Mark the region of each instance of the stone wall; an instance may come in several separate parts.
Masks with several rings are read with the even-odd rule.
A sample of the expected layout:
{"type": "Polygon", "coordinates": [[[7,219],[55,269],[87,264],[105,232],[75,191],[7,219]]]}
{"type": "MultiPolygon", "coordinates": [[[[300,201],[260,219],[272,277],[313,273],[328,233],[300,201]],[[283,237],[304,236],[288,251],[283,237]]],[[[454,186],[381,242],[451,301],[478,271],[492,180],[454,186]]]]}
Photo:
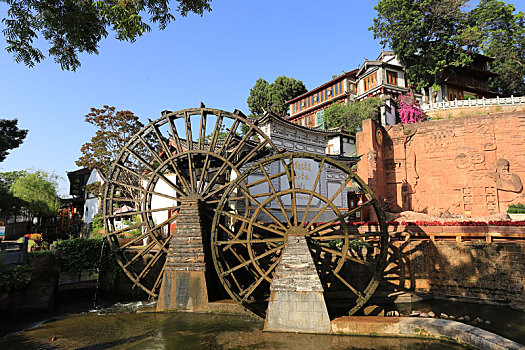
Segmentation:
{"type": "Polygon", "coordinates": [[[494,213],[506,211],[509,205],[515,203],[525,203],[523,184],[525,180],[525,112],[514,112],[425,122],[407,125],[399,124],[385,129],[371,120],[364,120],[363,131],[356,134],[357,154],[363,156],[358,165],[358,174],[367,182],[388,211],[397,212],[411,210],[435,215],[447,211],[453,214],[471,216],[484,216],[494,213]]]}
{"type": "Polygon", "coordinates": [[[29,283],[23,290],[16,290],[0,295],[0,310],[13,312],[22,311],[51,311],[54,305],[55,293],[58,282],[58,277],[55,268],[55,262],[54,255],[50,254],[34,254],[28,257],[28,265],[30,269],[29,283]]]}
{"type": "Polygon", "coordinates": [[[389,254],[389,263],[385,271],[385,279],[378,291],[379,295],[394,294],[401,291],[421,293],[440,298],[455,298],[468,301],[502,304],[525,310],[525,243],[510,242],[500,243],[469,242],[459,243],[452,241],[433,242],[428,240],[419,241],[411,240],[406,242],[398,241],[391,242],[389,254]]]}

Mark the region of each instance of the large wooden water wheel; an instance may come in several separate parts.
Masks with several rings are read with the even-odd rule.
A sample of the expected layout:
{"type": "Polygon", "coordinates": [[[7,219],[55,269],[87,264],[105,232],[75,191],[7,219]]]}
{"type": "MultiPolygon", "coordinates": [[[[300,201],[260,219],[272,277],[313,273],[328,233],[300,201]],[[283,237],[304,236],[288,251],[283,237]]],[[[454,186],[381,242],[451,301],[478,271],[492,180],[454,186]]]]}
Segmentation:
{"type": "Polygon", "coordinates": [[[214,262],[218,275],[229,294],[246,308],[261,317],[265,316],[273,276],[280,259],[285,243],[290,235],[302,235],[306,239],[324,289],[325,300],[331,314],[353,314],[370,299],[380,281],[387,257],[388,239],[383,213],[369,188],[350,168],[323,155],[300,153],[284,153],[259,161],[241,174],[226,190],[216,210],[212,228],[212,250],[214,262]],[[356,213],[361,212],[364,207],[373,212],[379,223],[380,230],[372,232],[361,231],[351,224],[356,213]],[[366,200],[351,210],[343,210],[348,190],[364,193],[366,200]]]}
{"type": "Polygon", "coordinates": [[[203,107],[173,112],[165,111],[159,119],[152,121],[133,137],[122,149],[108,176],[104,200],[104,220],[109,243],[119,264],[132,282],[153,297],[157,297],[164,278],[169,245],[175,232],[183,233],[182,226],[185,204],[198,203],[202,242],[196,245],[186,240],[187,236],[177,234],[177,251],[171,250],[170,259],[176,259],[179,251],[187,263],[200,260],[187,254],[204,255],[208,294],[215,286],[208,279],[216,279],[229,295],[255,314],[264,316],[275,271],[289,236],[304,236],[322,284],[326,303],[331,314],[353,314],[370,299],[380,280],[386,260],[388,238],[382,212],[370,189],[350,168],[324,155],[279,152],[258,126],[237,111],[232,113],[203,107]],[[352,223],[365,207],[379,220],[379,231],[358,230],[352,223]],[[359,193],[365,198],[358,206],[349,210],[346,199],[349,190],[359,193]]]}
{"type": "Polygon", "coordinates": [[[241,173],[240,168],[254,161],[277,151],[266,135],[240,112],[236,111],[232,113],[203,107],[174,112],[165,111],[160,118],[149,123],[123,147],[108,177],[103,206],[105,226],[109,242],[119,264],[133,283],[153,297],[157,296],[161,285],[169,242],[178,218],[181,201],[189,198],[199,200],[203,221],[212,222],[213,211],[222,197],[224,191],[241,173]]]}

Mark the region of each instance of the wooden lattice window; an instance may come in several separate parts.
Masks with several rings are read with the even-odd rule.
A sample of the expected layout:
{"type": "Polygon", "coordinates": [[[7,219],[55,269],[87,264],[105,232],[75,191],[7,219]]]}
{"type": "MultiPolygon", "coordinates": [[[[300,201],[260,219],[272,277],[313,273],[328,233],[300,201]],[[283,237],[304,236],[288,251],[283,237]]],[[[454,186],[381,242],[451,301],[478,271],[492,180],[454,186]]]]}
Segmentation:
{"type": "Polygon", "coordinates": [[[386,72],[387,78],[387,83],[391,85],[398,85],[398,73],[394,71],[388,71],[386,72]]]}

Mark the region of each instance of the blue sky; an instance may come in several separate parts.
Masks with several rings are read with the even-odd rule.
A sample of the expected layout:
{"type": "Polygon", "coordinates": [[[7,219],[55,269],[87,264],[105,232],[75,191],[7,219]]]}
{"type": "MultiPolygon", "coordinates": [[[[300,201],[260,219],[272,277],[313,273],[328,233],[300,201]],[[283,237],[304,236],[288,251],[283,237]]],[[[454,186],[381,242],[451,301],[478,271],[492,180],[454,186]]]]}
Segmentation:
{"type": "MultiPolygon", "coordinates": [[[[302,80],[309,90],[331,79],[332,75],[356,68],[366,58],[375,59],[382,49],[369,30],[375,13],[374,6],[377,1],[338,1],[282,0],[278,1],[214,0],[212,4],[213,11],[201,17],[193,15],[179,19],[162,32],[155,28],[134,43],[118,42],[110,36],[100,44],[100,55],[81,55],[82,66],[75,72],[62,71],[50,58],[33,68],[15,63],[11,54],[5,52],[5,41],[0,39],[0,118],[18,118],[20,128],[29,129],[29,134],[21,147],[12,151],[5,161],[0,164],[0,172],[33,168],[54,172],[64,178],[60,185],[60,195],[67,195],[68,187],[66,172],[77,169],[74,163],[79,157],[82,144],[89,141],[96,130],[83,120],[91,107],[100,107],[105,104],[132,111],[144,121],[158,118],[163,109],[175,110],[197,106],[202,101],[209,107],[232,111],[236,108],[248,114],[246,101],[250,89],[260,76],[271,83],[277,76],[284,75],[302,80]]],[[[525,12],[525,0],[513,1],[518,9],[525,12]]],[[[5,16],[6,4],[0,1],[0,18],[5,16]]]]}

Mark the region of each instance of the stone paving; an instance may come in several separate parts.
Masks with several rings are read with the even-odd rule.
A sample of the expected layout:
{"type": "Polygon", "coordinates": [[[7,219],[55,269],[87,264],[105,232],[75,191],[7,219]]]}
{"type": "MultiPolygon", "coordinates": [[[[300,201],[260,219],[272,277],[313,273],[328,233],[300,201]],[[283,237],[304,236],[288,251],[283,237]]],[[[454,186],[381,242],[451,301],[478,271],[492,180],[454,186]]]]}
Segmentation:
{"type": "Polygon", "coordinates": [[[346,316],[335,319],[331,323],[331,333],[340,334],[363,335],[377,335],[411,337],[422,337],[442,339],[447,339],[473,348],[487,350],[512,350],[525,349],[525,346],[495,334],[467,324],[449,320],[428,318],[400,317],[389,317],[367,316],[363,317],[355,316],[346,316]]]}

